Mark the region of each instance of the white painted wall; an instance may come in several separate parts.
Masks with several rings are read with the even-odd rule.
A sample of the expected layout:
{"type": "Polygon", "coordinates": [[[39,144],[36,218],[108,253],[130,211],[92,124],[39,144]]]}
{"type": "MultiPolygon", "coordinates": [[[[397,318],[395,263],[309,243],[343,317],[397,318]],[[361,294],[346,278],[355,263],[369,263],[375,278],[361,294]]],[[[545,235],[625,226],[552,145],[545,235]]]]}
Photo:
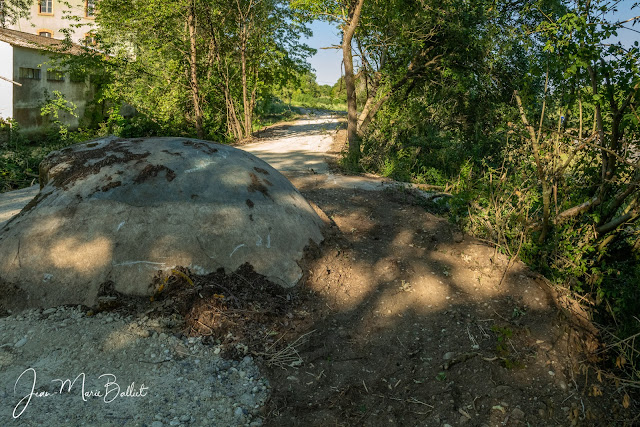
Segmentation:
{"type": "MultiPolygon", "coordinates": [[[[13,117],[13,84],[0,78],[0,117],[5,118],[13,117]]],[[[13,47],[8,43],[0,41],[0,76],[15,81],[13,71],[13,47]]]]}

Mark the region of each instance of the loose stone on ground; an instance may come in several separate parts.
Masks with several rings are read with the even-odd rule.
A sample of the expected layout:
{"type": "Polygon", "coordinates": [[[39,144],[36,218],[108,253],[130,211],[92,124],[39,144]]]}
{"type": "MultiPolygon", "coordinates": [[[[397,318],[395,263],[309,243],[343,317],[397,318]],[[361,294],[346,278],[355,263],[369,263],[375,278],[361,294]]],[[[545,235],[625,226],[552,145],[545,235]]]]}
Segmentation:
{"type": "Polygon", "coordinates": [[[217,354],[215,346],[203,345],[200,338],[180,338],[166,332],[166,327],[173,325],[176,319],[164,318],[153,319],[130,316],[124,318],[114,313],[87,316],[80,308],[60,308],[56,309],[32,310],[0,319],[0,419],[7,421],[16,417],[20,425],[169,425],[210,426],[261,425],[261,408],[268,397],[269,383],[260,374],[252,358],[248,356],[239,361],[225,360],[217,354]],[[29,401],[21,400],[30,393],[32,386],[36,395],[29,401]],[[63,392],[59,389],[65,380],[63,392]]]}

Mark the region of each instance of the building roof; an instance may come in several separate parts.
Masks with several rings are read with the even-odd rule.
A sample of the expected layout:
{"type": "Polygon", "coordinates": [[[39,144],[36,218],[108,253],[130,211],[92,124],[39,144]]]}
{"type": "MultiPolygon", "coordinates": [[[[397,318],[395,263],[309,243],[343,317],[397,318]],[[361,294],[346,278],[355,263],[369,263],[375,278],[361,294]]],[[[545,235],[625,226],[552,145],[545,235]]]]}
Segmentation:
{"type": "Polygon", "coordinates": [[[23,32],[4,28],[0,28],[0,40],[10,44],[13,46],[63,53],[70,53],[75,55],[79,55],[85,51],[83,47],[77,44],[68,42],[61,40],[23,32]]]}

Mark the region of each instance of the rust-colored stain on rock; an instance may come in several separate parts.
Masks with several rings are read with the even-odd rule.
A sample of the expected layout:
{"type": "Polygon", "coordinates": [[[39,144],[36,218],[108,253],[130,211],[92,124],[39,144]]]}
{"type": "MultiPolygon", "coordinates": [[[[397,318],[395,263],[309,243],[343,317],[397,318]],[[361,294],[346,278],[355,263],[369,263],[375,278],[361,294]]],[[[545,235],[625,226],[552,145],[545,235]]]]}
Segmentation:
{"type": "Polygon", "coordinates": [[[152,177],[157,177],[158,173],[164,170],[166,173],[165,177],[168,182],[172,181],[176,176],[175,172],[171,169],[165,166],[161,165],[153,165],[149,164],[142,170],[138,176],[134,179],[134,183],[138,184],[143,182],[147,180],[152,177]]]}
{"type": "Polygon", "coordinates": [[[199,142],[191,140],[187,140],[183,141],[183,145],[190,146],[203,152],[207,154],[213,154],[217,152],[219,150],[216,148],[210,147],[209,145],[204,142],[199,142]]]}
{"type": "Polygon", "coordinates": [[[117,139],[110,142],[103,147],[98,149],[77,151],[69,150],[63,150],[57,155],[48,157],[40,164],[39,177],[41,189],[51,180],[53,185],[58,188],[64,188],[65,190],[79,179],[99,173],[102,168],[116,164],[122,164],[134,160],[141,161],[152,154],[148,152],[142,153],[132,153],[125,147],[119,144],[123,139],[117,139]],[[61,170],[57,170],[49,176],[49,173],[53,167],[66,162],[68,166],[61,170]],[[107,152],[114,152],[118,154],[111,154],[105,157],[107,152]],[[89,164],[95,160],[95,163],[89,164]]]}
{"type": "Polygon", "coordinates": [[[175,152],[171,152],[165,149],[166,150],[160,150],[163,152],[173,156],[181,156],[181,153],[175,152]]]}
{"type": "Polygon", "coordinates": [[[252,193],[257,191],[261,193],[266,197],[270,198],[271,200],[271,196],[270,196],[267,188],[259,179],[254,173],[249,173],[249,175],[251,179],[251,184],[247,187],[248,191],[252,193]]]}
{"type": "Polygon", "coordinates": [[[110,183],[104,186],[100,189],[103,192],[105,192],[122,185],[122,182],[120,181],[113,181],[115,182],[110,182],[110,183]]]}

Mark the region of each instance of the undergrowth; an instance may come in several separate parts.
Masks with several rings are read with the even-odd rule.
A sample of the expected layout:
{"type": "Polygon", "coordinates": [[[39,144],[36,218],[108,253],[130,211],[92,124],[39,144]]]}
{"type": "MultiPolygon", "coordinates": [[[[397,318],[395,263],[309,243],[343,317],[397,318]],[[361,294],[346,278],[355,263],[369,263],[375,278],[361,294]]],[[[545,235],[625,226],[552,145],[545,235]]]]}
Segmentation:
{"type": "Polygon", "coordinates": [[[520,259],[558,286],[567,290],[591,315],[591,321],[599,327],[604,347],[599,353],[598,364],[624,386],[640,387],[640,228],[635,220],[638,172],[628,163],[621,162],[616,183],[605,189],[612,195],[599,208],[575,212],[590,201],[600,191],[601,155],[599,150],[583,149],[573,155],[575,136],[555,134],[542,128],[534,130],[541,154],[539,167],[535,162],[526,126],[512,123],[502,131],[476,140],[464,139],[463,134],[450,130],[441,130],[427,123],[403,122],[391,115],[381,117],[377,126],[364,136],[361,164],[363,170],[401,181],[428,185],[427,189],[445,193],[454,197],[436,198],[426,203],[429,210],[439,214],[446,213],[451,221],[472,235],[496,247],[514,262],[520,259]],[[598,232],[608,221],[612,218],[631,219],[617,228],[598,232]],[[618,207],[611,202],[615,194],[630,194],[629,200],[618,207]],[[551,195],[544,195],[541,180],[547,181],[551,195]]]}

